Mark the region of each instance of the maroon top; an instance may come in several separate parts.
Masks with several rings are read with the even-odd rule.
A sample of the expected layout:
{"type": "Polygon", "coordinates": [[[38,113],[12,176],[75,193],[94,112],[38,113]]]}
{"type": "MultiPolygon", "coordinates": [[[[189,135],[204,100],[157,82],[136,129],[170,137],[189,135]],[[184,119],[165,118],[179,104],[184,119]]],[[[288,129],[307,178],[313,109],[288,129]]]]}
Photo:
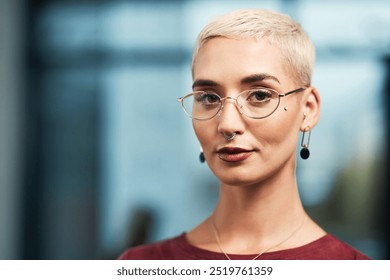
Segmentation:
{"type": "MultiPolygon", "coordinates": [[[[184,233],[176,237],[151,244],[139,246],[127,250],[117,259],[126,260],[226,260],[224,253],[213,252],[196,247],[188,243],[184,233]]],[[[323,237],[308,244],[295,248],[272,252],[263,253],[257,260],[368,260],[370,258],[343,242],[328,234],[323,237]]],[[[229,254],[229,257],[234,260],[248,260],[252,259],[257,255],[243,255],[229,254]]]]}

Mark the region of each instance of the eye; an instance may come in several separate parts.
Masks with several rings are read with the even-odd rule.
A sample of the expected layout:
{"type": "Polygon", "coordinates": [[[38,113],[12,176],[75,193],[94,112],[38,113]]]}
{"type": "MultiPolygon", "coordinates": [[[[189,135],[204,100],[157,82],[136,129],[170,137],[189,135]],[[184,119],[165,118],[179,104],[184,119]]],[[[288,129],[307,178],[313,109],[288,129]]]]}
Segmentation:
{"type": "Polygon", "coordinates": [[[271,100],[274,95],[275,94],[271,91],[266,89],[256,89],[248,92],[247,96],[246,101],[252,104],[255,104],[260,105],[264,103],[266,103],[271,100]]]}
{"type": "Polygon", "coordinates": [[[220,97],[213,93],[203,92],[196,95],[195,94],[195,98],[196,102],[200,103],[204,105],[209,105],[218,104],[220,100],[220,97]]]}

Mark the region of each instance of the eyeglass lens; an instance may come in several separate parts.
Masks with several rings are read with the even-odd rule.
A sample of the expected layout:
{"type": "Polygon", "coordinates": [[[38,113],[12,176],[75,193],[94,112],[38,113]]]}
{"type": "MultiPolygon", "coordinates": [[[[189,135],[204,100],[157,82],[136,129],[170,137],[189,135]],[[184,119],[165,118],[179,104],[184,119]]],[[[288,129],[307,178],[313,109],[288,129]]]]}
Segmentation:
{"type": "Polygon", "coordinates": [[[253,89],[242,92],[237,98],[221,98],[217,93],[200,91],[191,93],[182,99],[182,104],[184,109],[189,116],[195,119],[204,120],[211,119],[219,113],[222,107],[223,103],[227,101],[226,99],[234,99],[231,101],[235,102],[240,112],[251,118],[265,118],[274,112],[277,108],[279,104],[279,94],[274,90],[262,88],[263,89],[253,89]]]}

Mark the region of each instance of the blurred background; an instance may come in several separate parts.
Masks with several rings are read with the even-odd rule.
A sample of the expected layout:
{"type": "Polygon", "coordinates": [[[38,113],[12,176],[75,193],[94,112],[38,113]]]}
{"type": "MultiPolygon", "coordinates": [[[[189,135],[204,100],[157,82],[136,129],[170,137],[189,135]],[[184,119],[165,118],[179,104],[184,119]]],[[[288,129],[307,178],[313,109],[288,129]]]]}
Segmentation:
{"type": "Polygon", "coordinates": [[[191,120],[185,116],[176,100],[191,90],[190,64],[192,48],[199,31],[212,17],[239,8],[255,7],[271,9],[287,13],[300,22],[309,34],[317,48],[317,60],[313,83],[320,91],[322,98],[322,112],[320,124],[313,130],[311,141],[311,158],[306,161],[298,160],[298,179],[303,202],[309,214],[328,231],[375,259],[390,259],[389,224],[388,122],[390,83],[390,0],[217,1],[179,0],[162,1],[86,0],[0,0],[0,259],[115,259],[125,248],[174,236],[190,229],[210,214],[218,197],[218,183],[206,166],[199,163],[199,145],[192,130],[191,120]]]}

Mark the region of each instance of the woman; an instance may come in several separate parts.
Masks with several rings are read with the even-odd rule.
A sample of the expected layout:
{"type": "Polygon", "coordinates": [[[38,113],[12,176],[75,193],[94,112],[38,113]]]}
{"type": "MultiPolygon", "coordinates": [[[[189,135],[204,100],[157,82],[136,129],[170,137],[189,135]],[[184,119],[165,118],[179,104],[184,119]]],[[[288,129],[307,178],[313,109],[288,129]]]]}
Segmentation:
{"type": "Polygon", "coordinates": [[[365,255],[327,233],[307,215],[300,200],[296,179],[296,148],[299,143],[302,147],[300,154],[303,159],[309,158],[310,132],[317,123],[320,115],[320,94],[311,84],[315,53],[313,45],[301,26],[286,15],[264,10],[249,9],[231,12],[212,21],[201,31],[194,50],[192,67],[193,79],[193,92],[179,99],[185,111],[193,120],[193,127],[201,146],[201,161],[205,161],[220,182],[220,197],[215,209],[209,218],[193,229],[177,237],[152,244],[129,249],[121,255],[119,259],[369,259],[365,255]],[[304,137],[299,140],[300,131],[304,137]]]}

